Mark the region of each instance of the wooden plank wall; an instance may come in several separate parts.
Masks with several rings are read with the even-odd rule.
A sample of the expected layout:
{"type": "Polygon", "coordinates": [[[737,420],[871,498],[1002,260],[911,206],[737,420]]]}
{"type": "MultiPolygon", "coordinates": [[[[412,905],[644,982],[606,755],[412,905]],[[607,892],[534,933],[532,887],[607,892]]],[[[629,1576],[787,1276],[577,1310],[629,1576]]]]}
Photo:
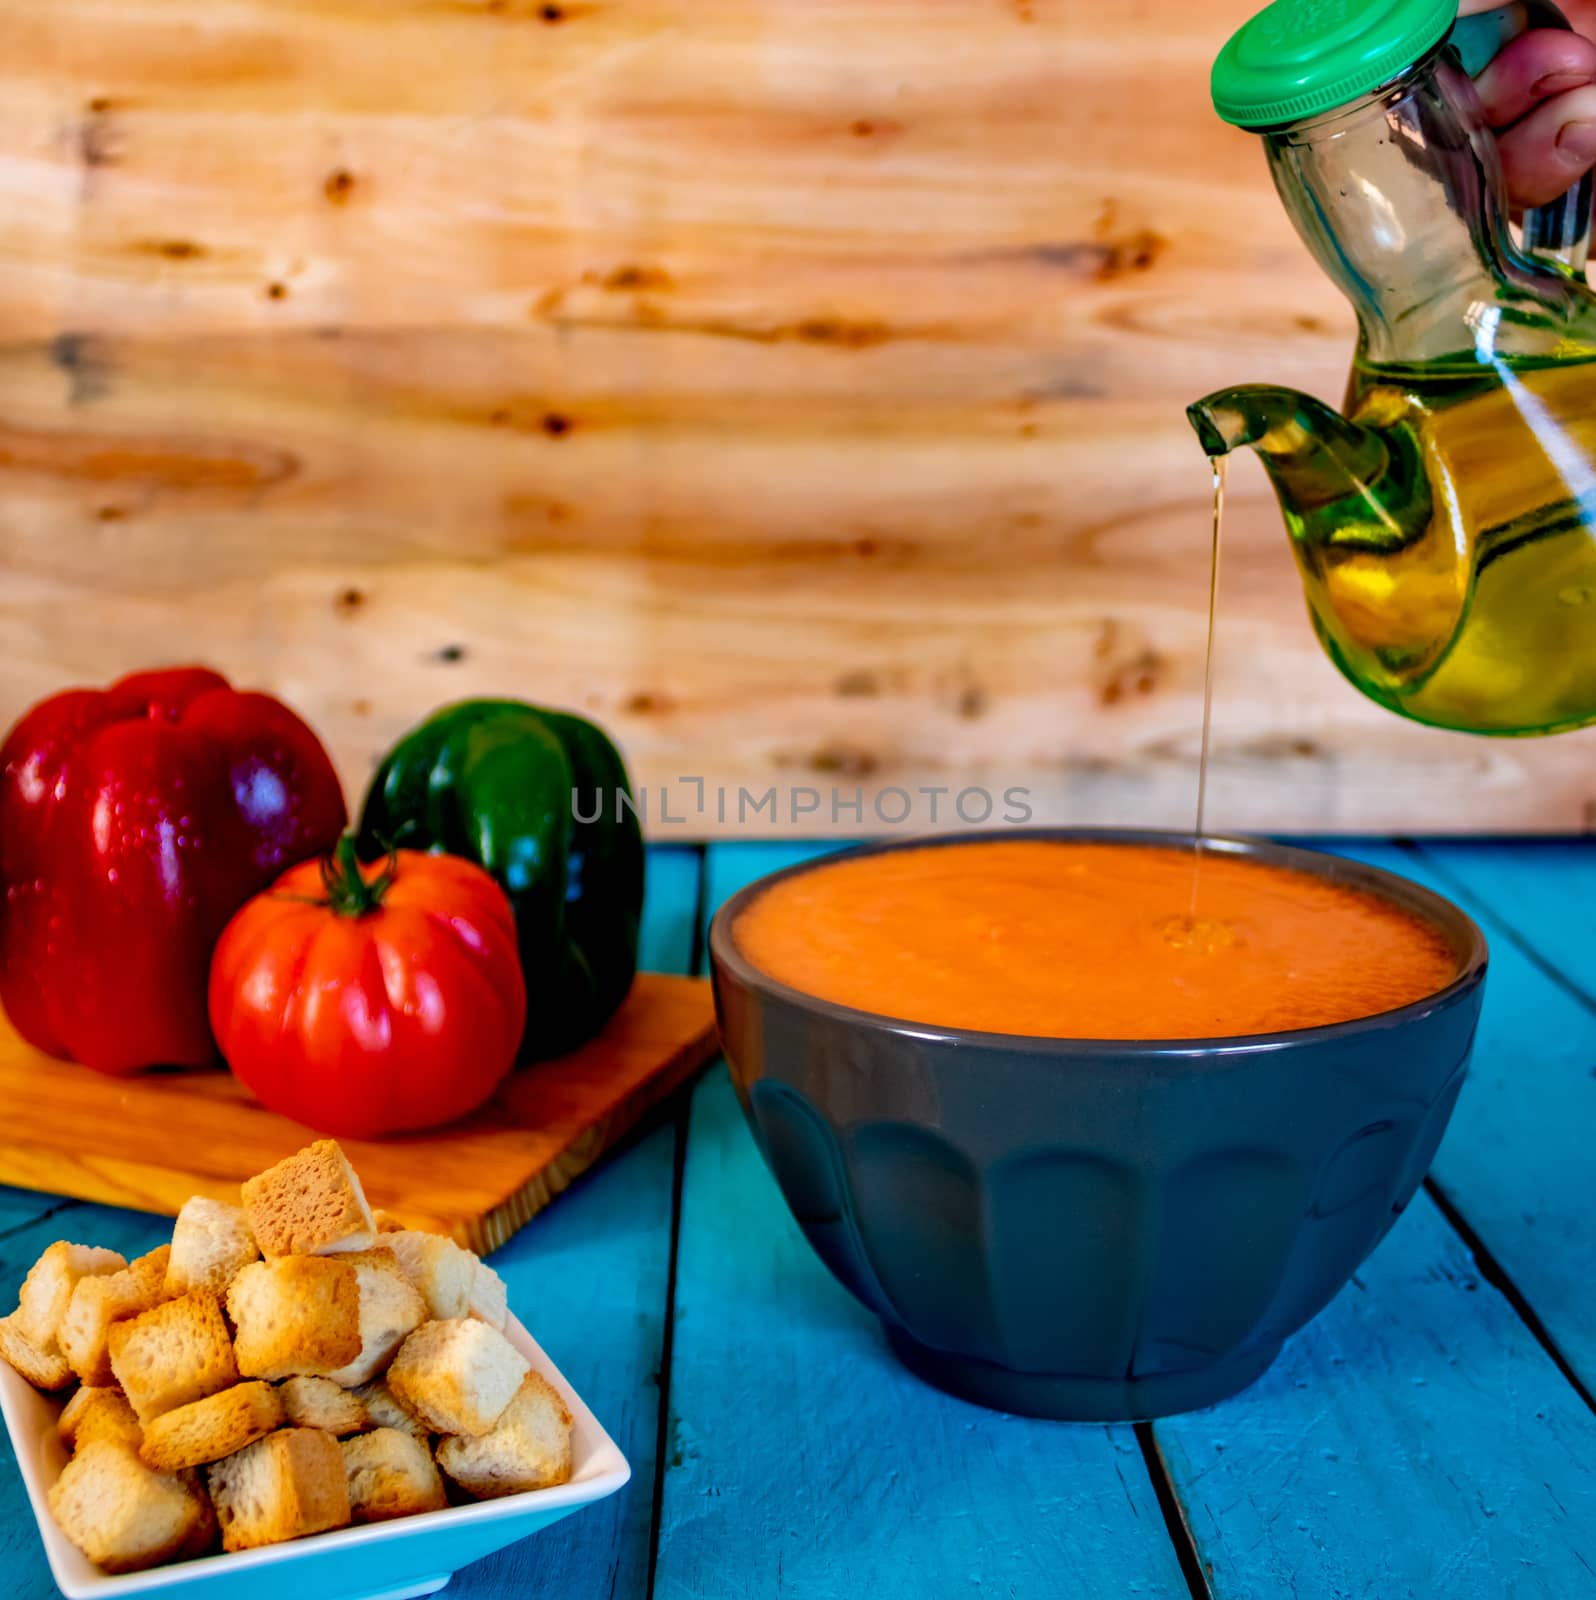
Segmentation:
{"type": "MultiPolygon", "coordinates": [[[[1351,339],[1346,314],[1291,236],[1251,140],[1218,124],[1205,103],[1208,60],[1253,0],[325,0],[0,0],[0,716],[59,686],[162,659],[197,656],[288,695],[327,736],[353,791],[388,738],[440,699],[491,690],[575,704],[613,725],[649,795],[655,833],[861,831],[831,787],[1024,786],[1037,818],[1187,823],[1194,789],[1208,565],[1208,472],[1180,412],[1186,400],[1228,381],[1272,378],[1336,395],[1351,339]],[[783,814],[738,814],[736,788],[775,785],[783,814]],[[793,819],[794,785],[821,791],[820,810],[793,819]]],[[[1489,744],[1410,727],[1361,702],[1316,651],[1262,475],[1238,465],[1223,570],[1213,821],[1221,826],[1309,829],[1583,828],[1596,817],[1592,737],[1489,744]]]]}

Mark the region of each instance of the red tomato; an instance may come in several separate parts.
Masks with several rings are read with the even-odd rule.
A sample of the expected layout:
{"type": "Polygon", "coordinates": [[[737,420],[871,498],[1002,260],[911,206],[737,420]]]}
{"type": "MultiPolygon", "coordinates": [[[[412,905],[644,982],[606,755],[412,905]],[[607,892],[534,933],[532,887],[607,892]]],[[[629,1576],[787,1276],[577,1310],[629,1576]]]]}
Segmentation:
{"type": "Polygon", "coordinates": [[[459,858],[400,850],[386,864],[358,865],[351,840],[344,839],[332,860],[297,865],[233,916],[214,951],[209,982],[209,1016],[222,1054],[236,1075],[271,1109],[327,1134],[358,1138],[421,1129],[455,1120],[483,1104],[513,1064],[524,1024],[526,1001],[511,907],[504,893],[484,870],[459,858]]]}

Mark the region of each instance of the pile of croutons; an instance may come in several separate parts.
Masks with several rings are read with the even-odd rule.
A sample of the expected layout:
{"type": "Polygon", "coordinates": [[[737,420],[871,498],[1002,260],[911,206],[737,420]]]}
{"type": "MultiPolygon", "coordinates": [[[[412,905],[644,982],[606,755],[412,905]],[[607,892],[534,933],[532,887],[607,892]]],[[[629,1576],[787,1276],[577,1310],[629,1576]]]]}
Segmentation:
{"type": "Polygon", "coordinates": [[[243,1184],[240,1207],[195,1196],[178,1213],[171,1242],[130,1263],[113,1251],[59,1241],[48,1248],[27,1275],[16,1311],[0,1321],[0,1355],[37,1388],[72,1392],[59,1417],[59,1432],[71,1455],[50,1493],[51,1508],[66,1536],[105,1571],[126,1572],[221,1549],[237,1551],[343,1527],[444,1508],[451,1501],[444,1477],[465,1497],[491,1498],[564,1483],[571,1475],[571,1418],[560,1396],[504,1337],[508,1311],[504,1284],[477,1256],[443,1236],[397,1228],[370,1207],[338,1144],[320,1141],[243,1184]]]}

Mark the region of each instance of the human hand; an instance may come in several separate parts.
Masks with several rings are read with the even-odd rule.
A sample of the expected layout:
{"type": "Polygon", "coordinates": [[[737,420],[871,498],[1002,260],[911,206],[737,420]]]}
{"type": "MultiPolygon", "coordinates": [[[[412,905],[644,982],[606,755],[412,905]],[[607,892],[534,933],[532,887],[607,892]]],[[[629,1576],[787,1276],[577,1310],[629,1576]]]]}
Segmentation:
{"type": "MultiPolygon", "coordinates": [[[[1489,124],[1496,131],[1510,199],[1514,207],[1534,207],[1556,199],[1596,164],[1596,0],[1556,0],[1575,31],[1541,28],[1523,33],[1506,46],[1479,75],[1477,85],[1489,124]]],[[[1462,14],[1495,9],[1502,0],[1460,0],[1462,14]]]]}

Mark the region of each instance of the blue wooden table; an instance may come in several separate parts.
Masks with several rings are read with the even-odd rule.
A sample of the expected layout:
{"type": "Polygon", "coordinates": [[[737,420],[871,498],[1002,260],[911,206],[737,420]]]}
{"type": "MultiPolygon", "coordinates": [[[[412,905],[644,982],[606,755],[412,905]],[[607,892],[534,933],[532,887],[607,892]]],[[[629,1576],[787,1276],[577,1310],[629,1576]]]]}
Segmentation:
{"type": "MultiPolygon", "coordinates": [[[[1460,900],[1482,924],[1492,945],[1492,974],[1472,1076],[1425,1190],[1348,1288],[1251,1391],[1209,1411],[1149,1426],[1071,1427],[990,1414],[924,1388],[890,1360],[876,1324],[824,1272],[790,1221],[744,1127],[723,1067],[712,1069],[686,1100],[532,1223],[495,1257],[519,1312],[628,1452],[635,1478],[624,1494],[460,1575],[450,1592],[466,1598],[809,1597],[1218,1597],[1222,1600],[1570,1600],[1596,1591],[1596,844],[1456,844],[1348,846],[1460,900]]],[[[666,971],[701,966],[705,917],[740,884],[819,847],[739,845],[653,852],[645,960],[666,971]]],[[[141,1251],[166,1233],[162,1220],[0,1188],[0,1280],[13,1285],[42,1246],[59,1235],[141,1251]]],[[[21,1600],[53,1592],[17,1476],[0,1462],[0,1574],[21,1600]]]]}

